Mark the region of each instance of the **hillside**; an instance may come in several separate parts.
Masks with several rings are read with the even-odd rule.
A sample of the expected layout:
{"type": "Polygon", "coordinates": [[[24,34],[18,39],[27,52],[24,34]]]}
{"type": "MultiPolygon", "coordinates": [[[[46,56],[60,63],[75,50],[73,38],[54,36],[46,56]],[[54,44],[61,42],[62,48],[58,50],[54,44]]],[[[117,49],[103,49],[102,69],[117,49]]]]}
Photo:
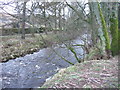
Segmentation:
{"type": "Polygon", "coordinates": [[[77,64],[73,66],[67,67],[69,68],[62,69],[55,75],[54,75],[52,79],[48,80],[42,87],[43,88],[117,88],[118,86],[118,57],[115,57],[109,60],[98,60],[86,61],[80,64],[77,64]]]}

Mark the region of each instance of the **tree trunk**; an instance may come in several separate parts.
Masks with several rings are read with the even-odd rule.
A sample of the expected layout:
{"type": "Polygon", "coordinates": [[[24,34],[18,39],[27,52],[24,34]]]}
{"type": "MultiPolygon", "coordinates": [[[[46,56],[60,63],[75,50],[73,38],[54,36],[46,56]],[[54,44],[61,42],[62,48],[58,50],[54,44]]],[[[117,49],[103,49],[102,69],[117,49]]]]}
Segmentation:
{"type": "Polygon", "coordinates": [[[118,23],[117,10],[118,10],[117,3],[113,3],[112,10],[114,12],[110,13],[112,14],[110,20],[111,26],[110,24],[110,29],[112,38],[111,47],[112,56],[118,55],[118,23]]]}
{"type": "MultiPolygon", "coordinates": [[[[118,41],[119,43],[120,41],[120,2],[118,5],[118,41]]],[[[118,49],[119,49],[118,53],[120,53],[120,44],[118,43],[118,49]]]]}
{"type": "Polygon", "coordinates": [[[17,26],[18,30],[18,34],[21,34],[20,25],[20,10],[18,2],[19,3],[18,1],[16,6],[17,10],[18,18],[17,26]]]}
{"type": "Polygon", "coordinates": [[[46,14],[46,2],[44,2],[44,12],[43,10],[44,14],[44,21],[45,29],[44,27],[45,34],[49,34],[47,33],[47,29],[46,26],[47,28],[46,21],[47,23],[46,14]]]}
{"type": "Polygon", "coordinates": [[[118,19],[119,31],[120,29],[120,2],[118,5],[118,19]]]}
{"type": "Polygon", "coordinates": [[[34,14],[32,14],[31,19],[32,24],[31,31],[31,36],[34,37],[35,37],[35,24],[34,26],[35,22],[34,14]]]}
{"type": "Polygon", "coordinates": [[[93,10],[92,4],[93,3],[89,2],[90,14],[91,18],[90,16],[90,23],[92,31],[91,40],[92,38],[92,45],[95,46],[97,42],[97,36],[98,32],[97,34],[97,28],[95,27],[96,25],[95,19],[94,16],[95,18],[94,12],[94,8],[93,10]]]}
{"type": "Polygon", "coordinates": [[[56,35],[57,24],[57,20],[56,9],[56,5],[55,7],[55,12],[54,10],[55,14],[55,18],[54,16],[55,22],[55,27],[54,32],[56,35]]]}
{"type": "Polygon", "coordinates": [[[65,8],[63,8],[63,29],[66,30],[66,24],[65,13],[65,8]]]}
{"type": "Polygon", "coordinates": [[[107,29],[106,24],[102,11],[99,3],[98,2],[98,7],[101,20],[102,28],[105,40],[105,44],[106,44],[105,48],[108,58],[110,57],[110,48],[111,50],[110,41],[109,34],[107,29]]]}
{"type": "Polygon", "coordinates": [[[26,17],[25,19],[26,6],[26,2],[24,2],[23,5],[23,11],[22,24],[22,34],[21,39],[25,39],[25,23],[26,19],[25,21],[26,17]]]}
{"type": "MultiPolygon", "coordinates": [[[[97,35],[99,38],[99,39],[96,44],[96,46],[98,42],[100,45],[96,47],[99,47],[99,49],[101,53],[101,55],[106,55],[105,48],[106,44],[105,46],[105,39],[103,31],[103,29],[101,21],[100,12],[99,11],[97,2],[90,2],[90,4],[92,8],[91,8],[93,12],[95,15],[96,22],[98,26],[97,29],[97,35]]],[[[94,31],[93,32],[94,34],[94,31]]]]}
{"type": "Polygon", "coordinates": [[[61,30],[61,8],[59,8],[59,30],[61,30]]]}

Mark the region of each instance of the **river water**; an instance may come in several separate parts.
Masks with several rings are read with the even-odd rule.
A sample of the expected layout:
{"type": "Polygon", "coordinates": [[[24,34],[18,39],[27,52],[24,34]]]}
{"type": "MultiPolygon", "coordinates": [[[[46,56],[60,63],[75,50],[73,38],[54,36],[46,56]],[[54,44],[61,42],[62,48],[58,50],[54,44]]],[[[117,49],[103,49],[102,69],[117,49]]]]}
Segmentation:
{"type": "MultiPolygon", "coordinates": [[[[53,51],[50,47],[39,50],[38,52],[34,52],[33,54],[25,55],[27,56],[17,58],[13,60],[9,60],[8,62],[4,63],[0,63],[0,66],[2,66],[2,70],[0,70],[2,75],[0,81],[2,84],[2,88],[36,88],[42,86],[45,81],[56,73],[57,73],[60,68],[64,68],[70,66],[70,64],[61,59],[58,55],[56,55],[54,51],[53,51]]],[[[66,48],[65,49],[63,44],[61,45],[56,45],[54,48],[54,50],[60,54],[61,56],[65,57],[65,58],[73,63],[77,63],[77,61],[72,53],[66,48]]],[[[83,57],[79,54],[83,54],[83,49],[79,47],[75,47],[75,51],[76,51],[79,58],[81,58],[83,57]]],[[[74,40],[73,39],[72,43],[80,44],[84,43],[79,39],[81,38],[78,38],[74,40]]]]}

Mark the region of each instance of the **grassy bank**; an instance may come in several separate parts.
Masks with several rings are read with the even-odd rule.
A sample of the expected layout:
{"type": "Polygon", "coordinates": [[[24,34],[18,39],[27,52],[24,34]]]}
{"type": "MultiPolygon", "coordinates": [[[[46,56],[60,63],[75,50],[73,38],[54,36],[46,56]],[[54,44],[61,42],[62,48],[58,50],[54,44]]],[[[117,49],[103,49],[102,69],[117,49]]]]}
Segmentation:
{"type": "Polygon", "coordinates": [[[98,60],[86,61],[82,63],[74,65],[64,69],[61,69],[58,73],[54,75],[52,79],[48,80],[41,88],[117,88],[118,86],[118,57],[116,57],[110,60],[98,60]]]}
{"type": "Polygon", "coordinates": [[[66,34],[66,37],[63,33],[59,33],[61,32],[54,34],[56,33],[50,32],[49,31],[48,35],[47,35],[43,33],[40,35],[41,34],[35,34],[35,37],[32,37],[31,34],[26,34],[26,39],[24,40],[22,40],[20,35],[16,35],[4,36],[0,36],[0,40],[2,40],[2,44],[0,46],[2,50],[1,55],[1,59],[0,57],[1,62],[5,62],[11,59],[15,59],[17,57],[23,56],[27,54],[30,54],[34,52],[39,50],[39,49],[48,47],[54,44],[61,43],[62,43],[61,40],[64,41],[73,39],[74,38],[69,35],[67,36],[66,34]],[[40,36],[42,35],[42,37],[40,36]],[[43,39],[44,37],[44,41],[43,39]]]}
{"type": "Polygon", "coordinates": [[[57,36],[57,34],[49,33],[48,35],[44,34],[42,34],[42,37],[38,34],[35,34],[35,37],[31,37],[31,35],[29,34],[26,35],[26,39],[24,40],[23,41],[20,37],[20,35],[5,36],[1,36],[0,39],[2,40],[2,44],[0,46],[2,50],[1,55],[1,60],[0,58],[1,62],[2,62],[6,61],[10,59],[13,59],[17,57],[24,56],[24,55],[32,53],[39,50],[40,48],[44,48],[50,46],[54,43],[58,41],[57,40],[55,37],[57,36]],[[44,40],[42,39],[43,36],[44,40]]]}

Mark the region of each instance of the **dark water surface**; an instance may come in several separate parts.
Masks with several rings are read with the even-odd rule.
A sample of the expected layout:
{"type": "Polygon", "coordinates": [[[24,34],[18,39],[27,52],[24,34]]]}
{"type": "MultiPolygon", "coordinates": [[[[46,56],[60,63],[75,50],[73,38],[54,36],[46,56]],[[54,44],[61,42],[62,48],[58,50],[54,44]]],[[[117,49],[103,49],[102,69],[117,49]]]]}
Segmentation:
{"type": "MultiPolygon", "coordinates": [[[[36,52],[32,54],[27,55],[23,57],[18,58],[13,60],[9,60],[8,62],[4,63],[0,63],[1,66],[2,64],[2,69],[0,73],[2,73],[2,79],[0,79],[0,82],[2,82],[2,88],[36,88],[41,86],[46,80],[47,79],[54,75],[60,68],[64,68],[70,66],[70,64],[61,59],[58,55],[55,54],[51,48],[46,48],[39,50],[39,52],[36,52]]],[[[78,63],[77,62],[74,56],[68,49],[59,46],[63,46],[65,45],[59,45],[57,46],[55,46],[54,49],[55,50],[61,55],[65,57],[68,60],[74,63],[78,63]]],[[[77,53],[79,58],[81,58],[80,54],[84,53],[83,52],[83,49],[79,47],[80,48],[76,47],[76,49],[75,49],[77,53]]],[[[75,43],[79,44],[84,43],[78,38],[71,43],[75,43]]]]}

